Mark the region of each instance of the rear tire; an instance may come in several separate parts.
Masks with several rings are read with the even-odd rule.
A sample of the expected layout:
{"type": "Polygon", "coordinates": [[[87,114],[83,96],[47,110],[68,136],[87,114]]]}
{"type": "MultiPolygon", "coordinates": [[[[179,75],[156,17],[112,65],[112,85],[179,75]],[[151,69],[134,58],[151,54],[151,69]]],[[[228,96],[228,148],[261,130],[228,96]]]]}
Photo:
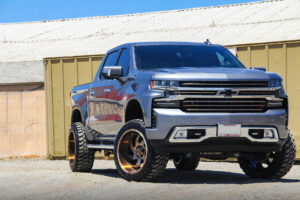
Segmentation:
{"type": "Polygon", "coordinates": [[[121,177],[129,181],[151,181],[162,175],[165,170],[167,163],[168,163],[169,155],[165,153],[155,153],[152,148],[146,137],[145,132],[145,128],[144,124],[142,120],[131,120],[125,124],[119,132],[116,139],[114,150],[114,159],[116,167],[121,177]]]}
{"type": "Polygon", "coordinates": [[[296,149],[296,148],[293,136],[290,132],[289,134],[285,144],[284,145],[281,152],[275,152],[271,153],[271,154],[266,161],[262,162],[260,162],[254,159],[240,158],[238,160],[240,166],[247,176],[252,177],[250,178],[272,179],[279,179],[288,173],[289,171],[292,167],[295,161],[296,149]]]}
{"type": "Polygon", "coordinates": [[[174,159],[173,157],[173,162],[177,170],[182,171],[192,171],[196,169],[199,163],[200,157],[200,156],[196,154],[192,154],[192,156],[187,158],[186,156],[182,155],[177,155],[174,159]]]}
{"type": "Polygon", "coordinates": [[[71,128],[69,134],[69,144],[68,149],[69,161],[70,167],[73,172],[90,172],[93,166],[94,160],[94,155],[95,155],[94,151],[89,150],[87,146],[87,141],[85,133],[83,124],[79,122],[76,122],[71,125],[71,128]]]}

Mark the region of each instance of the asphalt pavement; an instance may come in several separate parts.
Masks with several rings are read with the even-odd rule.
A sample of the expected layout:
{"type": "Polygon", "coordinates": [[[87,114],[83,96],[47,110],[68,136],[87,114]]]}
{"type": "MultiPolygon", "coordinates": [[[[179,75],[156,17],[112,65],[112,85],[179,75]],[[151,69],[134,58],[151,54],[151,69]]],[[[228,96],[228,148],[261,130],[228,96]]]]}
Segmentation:
{"type": "Polygon", "coordinates": [[[115,168],[113,160],[96,160],[91,173],[74,173],[70,171],[67,161],[61,160],[57,161],[45,160],[2,160],[0,163],[0,200],[6,200],[15,199],[30,200],[39,199],[46,200],[73,199],[88,200],[92,199],[103,200],[110,199],[143,200],[152,199],[175,200],[187,200],[192,199],[203,200],[207,199],[212,200],[255,200],[259,199],[268,200],[300,200],[300,165],[295,165],[289,173],[281,180],[271,180],[249,179],[242,171],[237,163],[217,162],[200,162],[196,171],[190,172],[180,172],[176,171],[171,160],[163,176],[154,182],[147,183],[135,182],[129,182],[121,178],[115,168]]]}

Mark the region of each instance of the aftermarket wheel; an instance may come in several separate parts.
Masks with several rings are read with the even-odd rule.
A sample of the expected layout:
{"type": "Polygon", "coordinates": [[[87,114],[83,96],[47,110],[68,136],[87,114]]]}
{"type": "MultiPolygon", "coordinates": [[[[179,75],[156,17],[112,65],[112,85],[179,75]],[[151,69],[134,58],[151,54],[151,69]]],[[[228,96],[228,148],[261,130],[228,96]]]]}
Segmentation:
{"type": "Polygon", "coordinates": [[[176,155],[173,159],[173,162],[177,170],[188,171],[192,171],[196,169],[199,163],[200,157],[200,156],[196,154],[192,154],[188,157],[185,155],[184,155],[178,154],[180,155],[176,155]]]}
{"type": "Polygon", "coordinates": [[[258,161],[254,159],[240,158],[238,159],[240,166],[245,173],[247,175],[252,178],[272,179],[273,178],[278,179],[286,175],[293,165],[295,160],[296,150],[294,139],[291,133],[289,133],[289,135],[283,148],[281,152],[273,152],[263,161],[258,161]]]}
{"type": "Polygon", "coordinates": [[[161,154],[154,153],[154,152],[145,135],[145,128],[144,124],[142,120],[132,120],[125,124],[118,134],[116,140],[115,145],[114,160],[118,171],[123,178],[129,181],[150,181],[162,175],[166,167],[169,158],[168,154],[160,153],[161,154]]]}
{"type": "Polygon", "coordinates": [[[83,124],[79,122],[76,122],[71,125],[70,133],[69,131],[68,146],[68,151],[69,163],[70,167],[73,172],[90,172],[93,166],[94,160],[94,151],[90,151],[87,147],[87,142],[86,138],[83,127],[84,128],[83,124]]]}

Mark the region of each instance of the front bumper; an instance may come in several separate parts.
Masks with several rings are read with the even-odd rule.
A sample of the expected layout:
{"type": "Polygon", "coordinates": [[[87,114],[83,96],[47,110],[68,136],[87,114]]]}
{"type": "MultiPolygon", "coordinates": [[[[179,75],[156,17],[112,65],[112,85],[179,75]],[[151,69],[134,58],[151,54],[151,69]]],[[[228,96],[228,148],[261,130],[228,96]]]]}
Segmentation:
{"type": "Polygon", "coordinates": [[[269,110],[263,113],[187,113],[177,109],[154,109],[153,113],[156,118],[156,128],[147,128],[146,133],[147,137],[155,148],[157,150],[161,149],[161,151],[170,152],[203,151],[236,151],[253,152],[257,151],[261,152],[276,151],[280,151],[288,135],[289,130],[285,127],[285,117],[286,111],[283,109],[277,109],[269,110]],[[251,140],[244,135],[236,138],[221,138],[214,134],[209,135],[203,140],[191,142],[175,142],[170,139],[175,128],[205,126],[213,128],[216,128],[218,123],[223,124],[241,124],[242,128],[254,127],[271,128],[269,127],[276,129],[278,135],[278,139],[273,141],[255,140],[251,140]]]}

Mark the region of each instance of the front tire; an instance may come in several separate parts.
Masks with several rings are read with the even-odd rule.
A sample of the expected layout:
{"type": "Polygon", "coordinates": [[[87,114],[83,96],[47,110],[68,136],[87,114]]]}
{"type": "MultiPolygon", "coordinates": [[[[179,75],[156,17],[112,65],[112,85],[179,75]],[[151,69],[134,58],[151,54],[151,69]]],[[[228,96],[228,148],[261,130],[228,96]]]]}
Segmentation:
{"type": "Polygon", "coordinates": [[[151,181],[162,175],[165,170],[167,163],[168,163],[169,155],[165,153],[155,153],[152,148],[146,137],[145,132],[145,128],[144,124],[142,120],[131,120],[125,124],[119,132],[116,139],[114,150],[114,159],[116,167],[121,177],[129,181],[151,181]]]}
{"type": "Polygon", "coordinates": [[[87,146],[87,141],[85,133],[83,124],[79,122],[76,122],[71,125],[71,128],[69,134],[68,143],[69,143],[68,147],[68,151],[69,163],[70,167],[73,172],[90,172],[93,166],[94,160],[94,151],[89,150],[87,146]]]}
{"type": "Polygon", "coordinates": [[[240,166],[247,176],[254,178],[271,179],[276,178],[274,179],[279,179],[288,173],[289,171],[292,167],[295,161],[296,152],[296,148],[295,144],[294,139],[291,133],[289,133],[288,137],[285,144],[284,145],[281,152],[275,152],[271,153],[269,157],[264,161],[260,162],[254,159],[240,158],[238,160],[240,166]]]}

